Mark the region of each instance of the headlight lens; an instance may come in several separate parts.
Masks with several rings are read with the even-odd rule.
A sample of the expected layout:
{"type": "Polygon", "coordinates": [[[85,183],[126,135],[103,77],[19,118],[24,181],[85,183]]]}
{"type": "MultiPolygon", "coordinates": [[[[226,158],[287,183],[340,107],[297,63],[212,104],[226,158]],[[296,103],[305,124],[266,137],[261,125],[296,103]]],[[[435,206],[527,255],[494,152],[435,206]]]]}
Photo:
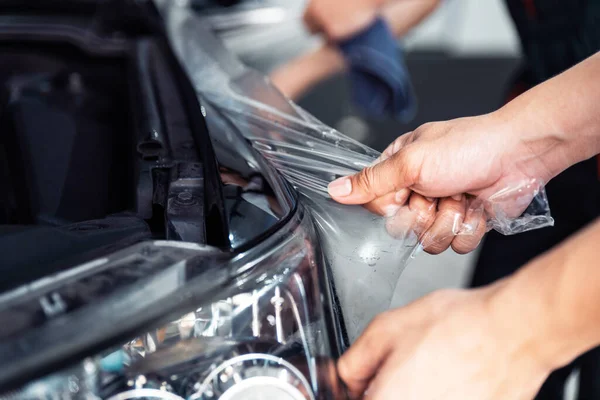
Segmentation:
{"type": "Polygon", "coordinates": [[[323,267],[314,248],[314,233],[311,220],[302,216],[300,209],[288,227],[246,253],[240,254],[223,266],[236,274],[222,290],[221,296],[182,315],[178,319],[136,336],[124,344],[87,359],[71,368],[38,380],[11,394],[14,399],[60,399],[69,398],[121,400],[128,399],[181,399],[198,400],[221,399],[227,400],[264,398],[299,400],[341,397],[341,391],[334,364],[335,344],[331,338],[335,329],[328,317],[328,294],[323,277],[323,267]]]}

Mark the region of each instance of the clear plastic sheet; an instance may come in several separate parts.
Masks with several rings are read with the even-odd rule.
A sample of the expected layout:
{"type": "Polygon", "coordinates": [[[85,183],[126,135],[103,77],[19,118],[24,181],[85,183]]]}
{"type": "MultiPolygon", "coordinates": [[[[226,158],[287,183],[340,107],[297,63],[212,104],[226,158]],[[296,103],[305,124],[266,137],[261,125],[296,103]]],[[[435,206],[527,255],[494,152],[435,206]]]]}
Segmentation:
{"type": "MultiPolygon", "coordinates": [[[[208,32],[187,9],[167,5],[163,10],[167,23],[169,37],[176,53],[193,82],[204,105],[208,123],[226,125],[248,139],[258,152],[301,193],[301,200],[310,211],[318,228],[324,251],[332,268],[336,286],[351,340],[358,335],[374,315],[388,308],[399,276],[408,262],[430,239],[418,228],[422,221],[420,212],[412,212],[409,199],[397,213],[383,217],[372,214],[362,207],[340,205],[330,199],[327,193],[328,183],[339,177],[353,174],[375,162],[380,154],[374,150],[349,138],[325,125],[284,97],[261,75],[247,68],[226,52],[218,40],[208,32]]],[[[450,217],[452,226],[448,235],[472,235],[480,229],[494,229],[504,234],[513,234],[553,224],[542,183],[533,180],[514,184],[485,199],[467,198],[468,210],[464,219],[450,217]],[[482,226],[476,221],[484,221],[482,226]]],[[[434,214],[437,201],[433,201],[431,210],[434,214]]]]}

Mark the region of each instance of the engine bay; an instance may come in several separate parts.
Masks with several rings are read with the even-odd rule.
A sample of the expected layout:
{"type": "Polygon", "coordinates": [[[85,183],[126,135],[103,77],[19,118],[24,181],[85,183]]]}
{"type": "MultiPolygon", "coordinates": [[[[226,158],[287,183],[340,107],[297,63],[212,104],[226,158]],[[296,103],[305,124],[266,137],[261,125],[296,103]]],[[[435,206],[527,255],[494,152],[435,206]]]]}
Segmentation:
{"type": "Polygon", "coordinates": [[[242,136],[225,125],[207,125],[206,115],[220,110],[201,105],[193,85],[173,54],[160,23],[159,14],[148,1],[89,1],[65,0],[49,6],[21,7],[17,1],[0,18],[0,177],[4,183],[0,201],[0,320],[12,322],[0,328],[0,399],[58,398],[147,399],[240,399],[248,395],[296,400],[327,398],[339,388],[331,354],[339,354],[339,319],[330,308],[330,284],[310,218],[298,209],[289,186],[271,170],[242,136]]]}
{"type": "MultiPolygon", "coordinates": [[[[112,251],[144,239],[179,240],[225,248],[244,246],[273,227],[288,212],[278,202],[268,180],[263,177],[257,162],[239,157],[237,148],[214,148],[194,89],[174,57],[162,30],[158,13],[148,2],[120,2],[108,1],[89,9],[65,6],[63,14],[54,4],[43,10],[15,5],[13,11],[0,17],[0,175],[4,184],[0,196],[0,270],[5,277],[0,284],[1,291],[81,262],[103,252],[112,251]]],[[[80,7],[88,3],[64,0],[80,7]]],[[[234,147],[245,146],[243,138],[234,147]]]]}

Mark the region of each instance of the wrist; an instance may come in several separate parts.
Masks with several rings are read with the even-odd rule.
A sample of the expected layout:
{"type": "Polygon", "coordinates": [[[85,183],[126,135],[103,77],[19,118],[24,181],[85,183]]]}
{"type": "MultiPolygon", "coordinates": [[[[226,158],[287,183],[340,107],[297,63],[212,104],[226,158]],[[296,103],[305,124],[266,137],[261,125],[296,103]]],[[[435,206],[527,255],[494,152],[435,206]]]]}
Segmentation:
{"type": "Polygon", "coordinates": [[[596,110],[600,97],[597,76],[600,71],[600,53],[561,74],[545,82],[534,87],[507,104],[496,112],[511,123],[516,133],[523,136],[523,143],[546,166],[551,178],[573,165],[600,153],[600,117],[596,110]]]}
{"type": "Polygon", "coordinates": [[[579,330],[570,318],[563,317],[573,310],[566,310],[560,299],[559,291],[552,283],[552,273],[547,271],[565,262],[554,252],[552,257],[545,255],[535,260],[510,277],[496,284],[495,292],[490,298],[490,310],[494,320],[510,341],[514,343],[515,351],[527,358],[538,368],[548,373],[569,363],[586,350],[592,347],[581,335],[579,330]]]}
{"type": "Polygon", "coordinates": [[[520,288],[522,282],[518,282],[514,275],[492,285],[488,305],[488,312],[493,330],[497,337],[498,346],[513,359],[515,364],[520,366],[527,365],[529,370],[535,371],[536,374],[548,374],[560,364],[557,357],[549,348],[549,342],[546,330],[547,321],[545,319],[546,314],[543,305],[528,298],[527,293],[520,288]]]}
{"type": "Polygon", "coordinates": [[[344,70],[345,66],[345,60],[342,54],[336,47],[329,45],[325,45],[315,51],[311,56],[311,65],[317,65],[314,80],[319,81],[330,77],[344,70]]]}
{"type": "Polygon", "coordinates": [[[510,145],[506,149],[511,149],[507,162],[513,165],[530,178],[540,179],[546,183],[579,160],[574,150],[575,145],[573,137],[566,134],[559,124],[552,119],[544,116],[543,108],[530,104],[526,96],[522,96],[492,113],[493,117],[502,127],[501,131],[508,136],[507,140],[510,145]]]}

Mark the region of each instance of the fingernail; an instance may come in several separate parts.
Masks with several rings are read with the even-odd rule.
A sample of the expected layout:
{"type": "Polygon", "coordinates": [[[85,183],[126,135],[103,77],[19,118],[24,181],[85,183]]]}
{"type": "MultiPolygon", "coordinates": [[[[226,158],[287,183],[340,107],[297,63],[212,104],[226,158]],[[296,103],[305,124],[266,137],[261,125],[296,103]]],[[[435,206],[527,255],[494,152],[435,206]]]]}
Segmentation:
{"type": "Polygon", "coordinates": [[[386,217],[391,217],[395,216],[400,209],[402,207],[399,205],[390,205],[386,207],[385,208],[384,210],[386,217]]]}
{"type": "Polygon", "coordinates": [[[462,199],[462,194],[456,194],[458,195],[453,195],[452,198],[453,199],[457,201],[461,201],[462,199]]]}
{"type": "Polygon", "coordinates": [[[435,199],[431,197],[426,197],[424,198],[430,202],[433,202],[435,199]]]}
{"type": "Polygon", "coordinates": [[[396,203],[402,205],[406,203],[408,196],[409,192],[406,190],[401,190],[397,192],[396,191],[395,198],[396,199],[394,199],[396,203]]]}
{"type": "Polygon", "coordinates": [[[346,197],[352,193],[352,185],[351,181],[348,177],[344,177],[336,180],[332,182],[328,185],[328,190],[329,194],[333,197],[346,197]]]}

